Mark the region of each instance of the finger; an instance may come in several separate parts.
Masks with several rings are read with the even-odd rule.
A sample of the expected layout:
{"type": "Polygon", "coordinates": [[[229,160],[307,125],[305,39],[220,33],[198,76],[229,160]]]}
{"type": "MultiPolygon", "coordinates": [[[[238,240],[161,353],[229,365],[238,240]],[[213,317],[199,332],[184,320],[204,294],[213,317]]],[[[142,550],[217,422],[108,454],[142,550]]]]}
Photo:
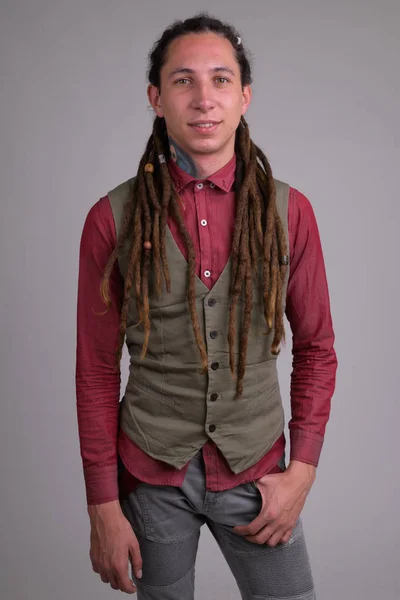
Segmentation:
{"type": "Polygon", "coordinates": [[[266,544],[270,547],[274,547],[278,545],[278,543],[280,543],[285,532],[285,527],[280,527],[282,528],[279,528],[267,539],[266,544]]]}
{"type": "Polygon", "coordinates": [[[254,536],[267,525],[268,521],[267,517],[265,512],[261,511],[259,515],[251,522],[247,525],[241,526],[237,526],[233,528],[233,531],[239,535],[244,536],[254,536]]]}
{"type": "Polygon", "coordinates": [[[135,539],[131,546],[129,553],[129,558],[132,565],[133,572],[138,579],[142,579],[142,572],[143,562],[138,541],[135,539]]]}
{"type": "Polygon", "coordinates": [[[100,573],[100,575],[102,582],[106,583],[110,583],[109,579],[106,574],[100,573]]]}
{"type": "Polygon", "coordinates": [[[129,579],[128,563],[124,564],[125,565],[120,564],[116,570],[116,578],[119,590],[128,594],[132,594],[136,592],[136,588],[130,578],[129,579]]]}
{"type": "Polygon", "coordinates": [[[100,573],[100,569],[98,564],[92,561],[92,567],[94,572],[98,574],[100,573]]]}
{"type": "Polygon", "coordinates": [[[245,539],[253,543],[260,544],[265,544],[270,537],[274,534],[276,530],[276,526],[272,524],[268,524],[268,525],[260,530],[254,535],[250,536],[246,536],[246,538],[245,539]]]}
{"type": "Polygon", "coordinates": [[[108,576],[110,586],[115,590],[119,590],[119,587],[117,579],[115,575],[109,573],[108,576]]]}
{"type": "Polygon", "coordinates": [[[282,543],[288,543],[292,535],[293,530],[292,528],[288,530],[287,530],[282,537],[281,540],[282,543]]]}

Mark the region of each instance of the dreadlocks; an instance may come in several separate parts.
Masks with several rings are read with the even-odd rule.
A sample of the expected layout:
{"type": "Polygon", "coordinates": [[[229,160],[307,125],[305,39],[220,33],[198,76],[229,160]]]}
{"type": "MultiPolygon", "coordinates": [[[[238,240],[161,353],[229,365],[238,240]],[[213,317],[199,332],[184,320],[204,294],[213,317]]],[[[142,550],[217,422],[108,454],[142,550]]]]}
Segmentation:
{"type": "MultiPolygon", "coordinates": [[[[283,227],[277,211],[274,181],[269,163],[263,152],[251,140],[248,126],[243,116],[236,132],[235,149],[237,161],[235,178],[236,186],[236,215],[231,257],[232,261],[228,337],[230,370],[235,376],[235,359],[236,319],[239,299],[244,296],[243,320],[240,334],[237,376],[237,395],[242,395],[253,300],[253,280],[262,287],[266,334],[275,328],[270,352],[277,354],[284,335],[282,293],[287,267],[287,246],[283,227]]],[[[129,302],[132,295],[135,300],[140,324],[145,331],[141,355],[142,360],[146,356],[151,328],[149,301],[149,270],[154,272],[156,292],[159,296],[164,282],[167,292],[172,291],[166,253],[166,236],[167,220],[170,214],[176,221],[187,249],[188,263],[188,279],[187,298],[195,340],[200,354],[203,374],[208,370],[208,360],[205,342],[202,335],[196,308],[195,248],[183,220],[179,196],[169,172],[167,161],[170,153],[165,120],[156,116],[153,130],[141,159],[129,201],[125,205],[122,226],[117,244],[107,263],[101,286],[101,294],[106,306],[110,307],[109,279],[115,263],[123,247],[128,248],[128,263],[121,312],[116,360],[116,365],[119,370],[126,330],[129,302]]],[[[167,49],[172,40],[188,33],[199,33],[211,31],[223,36],[231,42],[240,66],[242,85],[251,83],[250,65],[240,38],[234,28],[202,14],[184,21],[178,21],[165,31],[150,53],[149,81],[160,89],[160,70],[165,62],[167,49]]]]}
{"type": "MultiPolygon", "coordinates": [[[[118,242],[107,263],[102,281],[101,292],[104,302],[110,307],[109,280],[115,262],[124,244],[129,243],[128,265],[123,296],[116,361],[119,367],[126,330],[129,301],[133,292],[140,322],[144,329],[144,341],[140,358],[145,358],[150,334],[149,299],[148,289],[150,268],[154,268],[156,288],[156,293],[160,295],[163,278],[167,292],[171,291],[171,285],[165,247],[167,219],[170,212],[176,220],[185,243],[188,257],[188,302],[195,340],[200,354],[203,372],[207,372],[208,364],[206,348],[200,327],[196,306],[195,281],[195,250],[182,218],[179,195],[171,178],[165,158],[169,153],[164,120],[156,117],[152,133],[140,162],[131,197],[125,206],[123,222],[118,242]]],[[[287,246],[282,224],[277,211],[275,199],[275,187],[270,166],[264,154],[251,140],[247,123],[243,117],[236,133],[236,152],[237,156],[236,187],[237,208],[232,250],[231,301],[229,311],[229,329],[228,333],[230,368],[234,375],[234,345],[236,333],[237,302],[244,293],[244,316],[240,339],[240,347],[237,377],[237,394],[242,395],[253,298],[253,274],[257,277],[262,263],[262,283],[265,319],[268,333],[274,325],[275,330],[271,348],[272,353],[277,354],[280,344],[284,338],[282,291],[287,268],[286,264],[287,246]]]]}

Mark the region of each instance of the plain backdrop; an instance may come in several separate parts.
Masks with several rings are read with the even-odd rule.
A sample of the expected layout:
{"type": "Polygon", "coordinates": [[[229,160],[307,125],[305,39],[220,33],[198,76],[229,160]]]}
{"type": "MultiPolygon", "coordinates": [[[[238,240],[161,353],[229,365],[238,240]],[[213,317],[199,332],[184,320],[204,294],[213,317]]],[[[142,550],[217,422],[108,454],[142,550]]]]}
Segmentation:
{"type": "MultiPolygon", "coordinates": [[[[398,425],[399,421],[399,244],[398,239],[399,203],[400,7],[399,0],[354,1],[205,1],[181,0],[142,2],[123,0],[2,0],[0,9],[1,271],[1,426],[0,600],[105,600],[118,595],[92,571],[89,556],[89,530],[77,430],[74,386],[78,252],[82,227],[89,208],[110,189],[134,174],[150,130],[152,117],[146,98],[146,58],[151,46],[170,22],[204,9],[235,24],[253,55],[254,98],[248,117],[254,140],[265,149],[276,176],[300,190],[311,200],[319,224],[328,275],[339,362],[337,386],[317,479],[303,513],[319,600],[397,600],[400,596],[398,425]]],[[[212,537],[203,528],[196,572],[197,599],[231,600],[240,598],[236,585],[212,537]]],[[[289,343],[279,362],[282,391],[288,409],[291,356],[289,343]]]]}

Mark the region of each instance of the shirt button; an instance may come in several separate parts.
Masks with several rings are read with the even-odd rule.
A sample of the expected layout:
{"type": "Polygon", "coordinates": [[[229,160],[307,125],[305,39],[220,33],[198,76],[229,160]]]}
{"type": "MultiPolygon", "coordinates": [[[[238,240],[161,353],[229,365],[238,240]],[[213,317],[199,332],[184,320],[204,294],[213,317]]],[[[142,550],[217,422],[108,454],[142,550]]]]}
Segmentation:
{"type": "Polygon", "coordinates": [[[215,402],[218,398],[218,394],[216,393],[212,393],[210,396],[210,401],[215,402]]]}
{"type": "Polygon", "coordinates": [[[214,372],[215,371],[219,369],[219,363],[217,362],[212,362],[211,364],[211,368],[214,372]]]}
{"type": "Polygon", "coordinates": [[[203,219],[202,221],[201,219],[201,224],[204,228],[207,224],[207,220],[203,219]]]}
{"type": "Polygon", "coordinates": [[[216,339],[218,336],[218,331],[214,330],[213,329],[210,333],[211,340],[212,339],[216,339]]]}
{"type": "Polygon", "coordinates": [[[208,278],[211,276],[211,272],[209,270],[205,270],[207,271],[204,271],[204,275],[207,279],[208,278]]]}
{"type": "Polygon", "coordinates": [[[203,183],[198,183],[196,187],[197,187],[197,189],[201,190],[203,187],[203,183]]]}
{"type": "Polygon", "coordinates": [[[214,307],[216,304],[216,300],[215,298],[211,298],[208,300],[208,304],[210,307],[214,307]]]}
{"type": "Polygon", "coordinates": [[[210,187],[213,188],[215,188],[215,184],[214,183],[210,183],[210,187]]]}
{"type": "Polygon", "coordinates": [[[216,428],[217,427],[213,424],[209,426],[209,432],[211,433],[215,432],[216,428]]]}

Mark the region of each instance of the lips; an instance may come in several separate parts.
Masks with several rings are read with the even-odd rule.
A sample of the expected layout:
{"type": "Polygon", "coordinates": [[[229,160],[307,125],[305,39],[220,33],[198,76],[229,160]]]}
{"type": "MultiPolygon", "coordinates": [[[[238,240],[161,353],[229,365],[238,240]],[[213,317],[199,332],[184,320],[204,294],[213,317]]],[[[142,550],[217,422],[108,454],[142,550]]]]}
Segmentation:
{"type": "Polygon", "coordinates": [[[191,124],[192,126],[201,127],[210,127],[218,123],[214,122],[198,122],[196,123],[191,124]]]}
{"type": "Polygon", "coordinates": [[[220,123],[221,122],[211,121],[196,121],[198,122],[189,123],[189,126],[195,130],[200,133],[209,133],[215,131],[220,123]]]}
{"type": "Polygon", "coordinates": [[[218,124],[219,122],[212,120],[199,120],[201,121],[197,121],[189,123],[190,126],[206,126],[218,124]]]}

